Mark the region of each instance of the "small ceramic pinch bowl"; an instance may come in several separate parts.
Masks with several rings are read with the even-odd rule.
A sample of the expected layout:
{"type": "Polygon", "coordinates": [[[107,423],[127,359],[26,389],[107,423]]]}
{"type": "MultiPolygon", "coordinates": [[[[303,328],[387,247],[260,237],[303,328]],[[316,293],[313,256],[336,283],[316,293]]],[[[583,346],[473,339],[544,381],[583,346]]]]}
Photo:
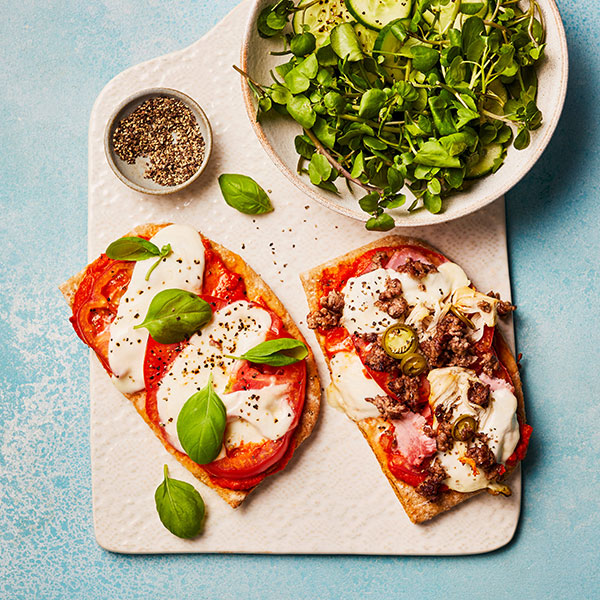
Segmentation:
{"type": "Polygon", "coordinates": [[[150,88],[138,92],[125,99],[116,109],[110,117],[105,130],[104,141],[105,154],[109,165],[114,173],[125,185],[141,193],[157,195],[164,195],[178,192],[193,183],[203,172],[210,157],[212,146],[212,130],[207,117],[202,108],[189,96],[179,91],[168,88],[150,88]],[[121,159],[114,148],[114,133],[121,121],[132,113],[147,100],[159,97],[165,97],[179,100],[190,109],[196,120],[204,141],[203,159],[198,168],[187,180],[175,185],[161,185],[144,175],[149,161],[145,158],[139,157],[133,165],[121,159]]]}
{"type": "MultiPolygon", "coordinates": [[[[563,106],[566,93],[568,74],[568,56],[565,33],[558,9],[554,0],[537,0],[546,28],[546,40],[545,57],[538,70],[539,86],[537,104],[543,115],[543,121],[540,128],[532,132],[530,145],[525,150],[517,150],[511,144],[504,163],[497,171],[476,181],[465,189],[450,196],[439,214],[432,214],[423,209],[410,214],[406,209],[412,203],[408,200],[404,207],[387,211],[395,218],[396,227],[429,226],[456,219],[478,210],[500,197],[522,179],[534,165],[548,144],[557,125],[563,106]]],[[[242,78],[243,93],[247,111],[255,132],[268,155],[290,181],[311,198],[334,211],[364,222],[370,216],[359,209],[358,200],[365,193],[361,190],[349,192],[343,184],[339,186],[340,194],[313,187],[307,177],[298,175],[296,171],[298,156],[294,148],[294,138],[302,131],[300,126],[290,118],[269,114],[256,121],[257,104],[246,79],[242,78]]],[[[281,42],[276,39],[259,37],[256,24],[259,13],[272,1],[268,0],[254,0],[251,7],[241,54],[241,67],[255,82],[272,82],[270,72],[288,58],[271,55],[272,51],[281,50],[281,42]]]]}

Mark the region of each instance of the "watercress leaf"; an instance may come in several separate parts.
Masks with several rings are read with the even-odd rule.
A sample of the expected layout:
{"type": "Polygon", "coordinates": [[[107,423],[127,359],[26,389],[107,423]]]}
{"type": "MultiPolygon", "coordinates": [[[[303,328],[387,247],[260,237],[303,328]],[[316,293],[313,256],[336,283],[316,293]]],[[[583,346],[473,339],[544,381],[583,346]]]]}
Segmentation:
{"type": "Polygon", "coordinates": [[[312,130],[318,139],[322,142],[325,147],[332,149],[334,148],[336,137],[336,130],[329,125],[326,120],[320,117],[317,117],[313,126],[312,130]]]}
{"type": "Polygon", "coordinates": [[[451,112],[448,108],[447,102],[441,95],[436,97],[430,97],[428,101],[432,115],[434,124],[436,128],[441,135],[447,135],[456,132],[456,127],[454,124],[451,112]]]}
{"type": "Polygon", "coordinates": [[[155,503],[157,512],[162,523],[169,531],[180,538],[189,539],[196,537],[202,531],[205,512],[205,505],[198,491],[189,483],[175,479],[169,478],[167,465],[164,465],[164,480],[157,488],[155,492],[155,503]]]}
{"type": "Polygon", "coordinates": [[[317,58],[320,65],[325,66],[336,66],[338,63],[338,57],[329,43],[319,47],[316,52],[317,58]]]}
{"type": "Polygon", "coordinates": [[[432,213],[436,214],[440,212],[442,207],[442,200],[440,196],[436,195],[426,192],[423,198],[424,205],[427,210],[432,213]]]}
{"type": "Polygon", "coordinates": [[[294,140],[296,152],[305,159],[310,160],[316,151],[316,149],[314,145],[309,138],[305,135],[297,135],[294,140]]]}
{"type": "Polygon", "coordinates": [[[462,2],[460,6],[460,12],[464,14],[471,15],[475,15],[484,8],[484,2],[462,2]]]}
{"type": "Polygon", "coordinates": [[[391,209],[399,208],[400,207],[404,205],[406,200],[406,196],[403,194],[399,194],[394,197],[390,199],[387,200],[386,204],[386,208],[391,209]]]}
{"type": "Polygon", "coordinates": [[[177,434],[182,447],[189,457],[196,463],[201,465],[210,463],[218,456],[222,448],[223,438],[227,420],[226,407],[213,388],[212,375],[210,375],[207,385],[202,389],[191,396],[184,404],[177,419],[177,434]]]}
{"type": "Polygon", "coordinates": [[[353,138],[363,136],[365,135],[370,136],[374,136],[374,131],[369,125],[361,123],[352,123],[342,136],[338,137],[338,142],[344,145],[348,144],[353,138]]]}
{"type": "Polygon", "coordinates": [[[305,32],[295,36],[291,39],[290,48],[292,52],[295,56],[305,56],[315,51],[316,43],[316,38],[311,32],[305,32]]]}
{"type": "Polygon", "coordinates": [[[380,198],[379,194],[374,192],[366,195],[359,199],[359,205],[362,210],[370,214],[376,211],[378,207],[379,198],[380,198]]]}
{"type": "Polygon", "coordinates": [[[514,147],[519,150],[525,149],[529,145],[530,141],[530,134],[527,128],[522,128],[518,133],[514,141],[514,147]]]}
{"type": "Polygon", "coordinates": [[[364,155],[362,151],[361,151],[355,156],[351,172],[351,176],[355,178],[359,178],[364,172],[365,168],[364,159],[364,155]]]}
{"type": "Polygon", "coordinates": [[[280,84],[273,84],[270,88],[269,95],[274,103],[282,105],[286,105],[292,96],[288,88],[280,84]]]}
{"type": "Polygon", "coordinates": [[[324,181],[320,183],[319,182],[318,187],[327,191],[337,194],[339,194],[338,190],[334,183],[330,181],[324,181]]]}
{"type": "Polygon", "coordinates": [[[317,58],[315,54],[311,54],[298,64],[296,68],[297,70],[311,80],[316,77],[319,69],[319,66],[317,58]]]}
{"type": "Polygon", "coordinates": [[[280,32],[276,29],[271,28],[268,24],[268,19],[272,12],[272,6],[266,6],[260,13],[257,19],[257,29],[261,37],[266,38],[272,37],[278,34],[280,32]]]}
{"type": "Polygon", "coordinates": [[[463,54],[467,55],[469,46],[474,42],[481,41],[481,37],[485,34],[485,28],[482,19],[473,15],[467,19],[463,24],[461,32],[462,34],[462,44],[463,54]]]}
{"type": "Polygon", "coordinates": [[[440,182],[438,178],[433,178],[428,182],[427,187],[428,192],[433,195],[437,195],[441,194],[442,187],[440,182]]]}
{"type": "Polygon", "coordinates": [[[415,156],[414,161],[417,164],[428,166],[445,167],[456,168],[461,167],[460,159],[451,155],[438,140],[429,140],[423,144],[415,156]]]}
{"type": "Polygon", "coordinates": [[[291,97],[287,104],[287,108],[290,115],[305,129],[310,129],[314,125],[317,115],[307,97],[303,95],[299,95],[291,97]]]}
{"type": "Polygon", "coordinates": [[[282,64],[275,67],[275,69],[279,75],[283,78],[285,78],[285,75],[291,71],[295,66],[295,62],[293,59],[287,63],[282,64]]]}
{"type": "Polygon", "coordinates": [[[411,53],[413,58],[412,65],[414,69],[423,72],[428,72],[437,64],[440,55],[438,51],[432,48],[425,46],[415,46],[411,48],[411,53]]]}
{"type": "Polygon", "coordinates": [[[136,261],[145,260],[160,255],[160,250],[154,243],[139,237],[123,237],[111,243],[106,249],[105,254],[110,258],[115,260],[136,261]]]}
{"type": "Polygon", "coordinates": [[[218,180],[223,197],[228,205],[245,214],[261,214],[273,211],[272,205],[268,196],[262,187],[251,178],[245,175],[237,174],[222,174],[218,180]]]}
{"type": "Polygon", "coordinates": [[[365,136],[363,139],[363,144],[368,148],[375,151],[382,151],[387,149],[387,144],[378,138],[370,136],[365,136]]]}
{"type": "Polygon", "coordinates": [[[359,41],[356,35],[353,25],[349,23],[341,23],[332,29],[330,36],[330,40],[331,46],[336,55],[342,59],[346,59],[351,62],[355,62],[361,60],[363,56],[359,41]]]}
{"type": "Polygon", "coordinates": [[[332,167],[326,158],[322,154],[314,153],[310,160],[308,168],[309,176],[311,181],[314,185],[318,185],[323,182],[328,180],[332,173],[332,167]]]}
{"type": "Polygon", "coordinates": [[[272,107],[272,101],[270,97],[266,96],[261,98],[260,97],[258,104],[259,110],[262,112],[268,112],[272,107]]]}
{"type": "Polygon", "coordinates": [[[296,67],[287,73],[284,78],[286,84],[292,94],[299,94],[309,89],[310,85],[310,79],[296,67]]]}
{"type": "Polygon", "coordinates": [[[371,217],[366,223],[366,229],[373,231],[387,231],[392,229],[396,226],[394,220],[388,213],[383,213],[376,217],[371,217]]]}
{"type": "Polygon", "coordinates": [[[404,185],[404,178],[400,171],[394,167],[390,167],[387,172],[387,179],[391,192],[394,193],[398,192],[404,185]]]}
{"type": "Polygon", "coordinates": [[[339,93],[335,91],[329,91],[324,97],[324,103],[330,114],[333,115],[341,114],[345,111],[347,103],[343,96],[339,93]]]}
{"type": "Polygon", "coordinates": [[[308,350],[306,346],[302,341],[290,338],[280,338],[269,340],[259,344],[245,353],[238,357],[229,357],[260,364],[266,364],[272,366],[286,366],[304,360],[308,355],[308,350]]]}
{"type": "Polygon", "coordinates": [[[359,116],[365,119],[369,119],[377,116],[380,110],[387,101],[387,94],[382,90],[375,88],[368,90],[362,95],[359,107],[359,116]]]}
{"type": "Polygon", "coordinates": [[[167,289],[160,292],[153,297],[144,321],[133,328],[137,329],[143,327],[147,329],[154,340],[162,344],[170,344],[180,342],[190,337],[212,318],[212,310],[210,305],[193,293],[179,289],[167,289]]]}
{"type": "Polygon", "coordinates": [[[498,133],[496,137],[496,141],[501,144],[509,142],[512,138],[512,132],[511,128],[507,125],[503,124],[498,133]]]}
{"type": "Polygon", "coordinates": [[[287,22],[287,15],[283,15],[275,11],[271,11],[266,18],[266,23],[269,28],[278,32],[282,30],[286,26],[287,22]]]}

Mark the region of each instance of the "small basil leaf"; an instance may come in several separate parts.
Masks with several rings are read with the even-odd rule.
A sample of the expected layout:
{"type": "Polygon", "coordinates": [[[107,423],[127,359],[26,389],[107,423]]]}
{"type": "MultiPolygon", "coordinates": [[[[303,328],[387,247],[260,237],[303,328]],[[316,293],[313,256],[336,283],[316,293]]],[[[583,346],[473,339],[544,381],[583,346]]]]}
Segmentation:
{"type": "Polygon", "coordinates": [[[302,341],[290,338],[281,338],[266,341],[254,347],[239,357],[231,356],[226,356],[229,358],[235,358],[239,360],[246,360],[253,363],[264,364],[272,366],[286,366],[304,360],[308,355],[308,350],[306,346],[302,341]]]}
{"type": "Polygon", "coordinates": [[[251,178],[247,176],[239,174],[222,174],[218,180],[222,194],[227,204],[239,211],[245,214],[261,214],[273,211],[270,200],[264,189],[251,178]]]}
{"type": "Polygon", "coordinates": [[[160,250],[159,258],[155,262],[148,271],[145,277],[145,280],[148,281],[152,273],[158,266],[162,260],[171,254],[172,249],[170,244],[165,244],[160,250]]]}
{"type": "Polygon", "coordinates": [[[136,326],[135,329],[143,327],[147,329],[154,340],[162,344],[168,344],[180,342],[190,337],[212,318],[212,310],[210,305],[193,293],[179,289],[167,289],[156,294],[152,300],[145,318],[144,322],[136,326]]]}
{"type": "Polygon", "coordinates": [[[186,482],[170,478],[168,474],[168,467],[164,465],[164,479],[155,492],[155,502],[157,511],[162,524],[172,533],[181,538],[188,539],[196,537],[202,531],[205,512],[205,505],[200,495],[194,487],[186,482]]]}
{"type": "Polygon", "coordinates": [[[136,261],[144,260],[160,255],[160,250],[156,245],[149,241],[139,237],[123,237],[111,243],[106,249],[105,254],[110,258],[115,260],[136,261]]]}
{"type": "Polygon", "coordinates": [[[182,407],[177,420],[177,434],[182,447],[191,459],[198,464],[207,464],[213,461],[220,453],[227,420],[226,409],[222,401],[214,390],[212,382],[212,375],[210,375],[206,387],[191,396],[182,407]]]}

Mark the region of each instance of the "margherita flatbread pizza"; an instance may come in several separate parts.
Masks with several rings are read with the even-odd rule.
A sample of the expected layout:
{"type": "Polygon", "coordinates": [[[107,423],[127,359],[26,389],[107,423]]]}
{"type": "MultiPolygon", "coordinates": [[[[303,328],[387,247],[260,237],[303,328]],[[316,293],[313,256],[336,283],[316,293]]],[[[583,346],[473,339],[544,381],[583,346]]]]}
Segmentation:
{"type": "Polygon", "coordinates": [[[495,494],[511,494],[503,480],[525,455],[532,428],[526,424],[521,384],[516,362],[496,328],[497,318],[508,314],[515,308],[492,293],[485,295],[475,290],[463,269],[421,241],[390,235],[301,275],[310,309],[308,324],[315,331],[332,375],[327,398],[354,420],[379,460],[381,467],[413,523],[426,521],[485,489],[495,494]]]}
{"type": "Polygon", "coordinates": [[[73,310],[72,323],[77,334],[95,353],[116,386],[129,400],[171,454],[205,484],[216,490],[232,507],[237,507],[262,479],[284,468],[299,444],[310,435],[319,413],[320,385],[313,356],[296,325],[274,293],[240,257],[185,225],[145,225],[130,233],[110,255],[120,254],[121,261],[104,254],[60,288],[73,310]],[[207,448],[214,447],[217,435],[215,456],[207,456],[207,448]],[[211,459],[193,461],[191,456],[211,459]]]}

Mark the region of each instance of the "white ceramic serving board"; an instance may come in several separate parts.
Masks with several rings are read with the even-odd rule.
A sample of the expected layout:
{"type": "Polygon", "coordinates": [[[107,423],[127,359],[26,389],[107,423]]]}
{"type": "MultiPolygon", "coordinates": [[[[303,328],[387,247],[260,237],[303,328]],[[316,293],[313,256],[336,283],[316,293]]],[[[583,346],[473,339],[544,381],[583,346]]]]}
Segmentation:
{"type": "MultiPolygon", "coordinates": [[[[95,258],[115,239],[140,223],[172,221],[189,223],[214,240],[241,254],[283,301],[315,350],[324,387],[329,377],[313,335],[304,324],[307,308],[298,273],[378,237],[361,223],[334,213],[308,199],[282,175],[264,152],[253,132],[242,101],[239,77],[230,66],[237,62],[249,6],[245,1],[208,34],[187,49],[134,67],[114,78],[101,93],[92,111],[89,136],[89,258],[95,258]],[[172,87],[188,94],[204,108],[214,128],[214,149],[205,173],[189,189],[169,197],[144,196],[125,187],[108,168],[103,149],[103,131],[112,110],[131,93],[154,86],[172,87]],[[219,173],[247,173],[270,192],[275,211],[255,218],[238,213],[224,203],[216,183],[219,173]]],[[[115,390],[94,356],[91,360],[91,432],[94,520],[97,542],[106,549],[127,553],[191,552],[389,554],[462,554],[486,552],[508,543],[514,534],[520,511],[520,473],[512,477],[513,496],[507,499],[483,494],[422,526],[411,524],[357,428],[342,414],[323,402],[321,417],[311,437],[296,454],[285,471],[263,482],[236,511],[196,480],[167,453],[127,400],[115,390]],[[195,484],[206,501],[207,515],[204,534],[188,542],[172,535],[161,525],[154,504],[154,493],[166,462],[172,476],[195,484]]],[[[499,290],[506,299],[510,296],[503,200],[499,200],[476,214],[439,226],[399,232],[424,238],[464,267],[479,288],[499,290]]],[[[505,332],[512,343],[512,330],[505,332]]]]}

